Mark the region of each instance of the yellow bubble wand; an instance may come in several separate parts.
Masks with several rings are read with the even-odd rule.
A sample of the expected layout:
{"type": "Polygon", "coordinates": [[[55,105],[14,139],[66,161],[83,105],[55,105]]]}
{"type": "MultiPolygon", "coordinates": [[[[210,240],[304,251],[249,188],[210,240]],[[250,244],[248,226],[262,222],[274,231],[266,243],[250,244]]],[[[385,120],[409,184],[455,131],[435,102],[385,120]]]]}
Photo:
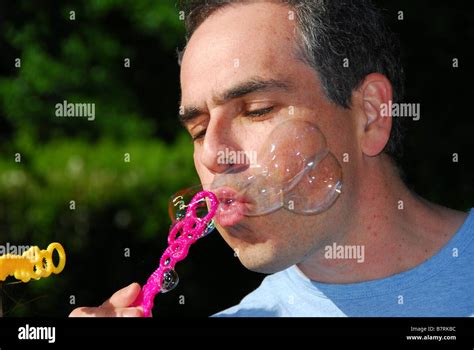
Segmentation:
{"type": "Polygon", "coordinates": [[[25,283],[33,279],[37,280],[41,278],[48,277],[53,273],[58,274],[64,269],[66,261],[66,257],[64,249],[60,243],[51,243],[46,250],[41,250],[36,246],[31,247],[21,255],[7,254],[0,257],[0,281],[4,281],[8,276],[12,276],[17,279],[25,283]],[[57,251],[59,258],[58,266],[54,265],[52,256],[55,250],[57,251]]]}

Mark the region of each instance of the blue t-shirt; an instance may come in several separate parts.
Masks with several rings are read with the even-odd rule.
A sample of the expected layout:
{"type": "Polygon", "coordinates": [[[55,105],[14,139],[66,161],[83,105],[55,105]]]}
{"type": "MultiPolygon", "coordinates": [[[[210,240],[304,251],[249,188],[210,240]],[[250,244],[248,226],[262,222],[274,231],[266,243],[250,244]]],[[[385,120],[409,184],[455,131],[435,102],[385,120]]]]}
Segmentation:
{"type": "Polygon", "coordinates": [[[266,277],[258,288],[243,299],[240,304],[216,314],[217,317],[330,317],[345,316],[368,317],[452,317],[474,316],[474,209],[471,209],[468,217],[458,231],[440,251],[428,260],[409,270],[386,278],[364,282],[349,284],[328,284],[311,281],[295,266],[266,277]]]}

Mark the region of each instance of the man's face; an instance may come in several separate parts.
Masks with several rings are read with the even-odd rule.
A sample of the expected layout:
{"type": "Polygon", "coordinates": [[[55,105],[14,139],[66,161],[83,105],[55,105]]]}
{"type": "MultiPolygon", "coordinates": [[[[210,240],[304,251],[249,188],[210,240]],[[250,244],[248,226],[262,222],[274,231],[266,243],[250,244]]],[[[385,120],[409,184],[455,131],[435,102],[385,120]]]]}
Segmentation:
{"type": "MultiPolygon", "coordinates": [[[[202,184],[207,188],[217,175],[227,171],[232,165],[219,163],[219,154],[226,150],[249,152],[259,152],[273,128],[280,123],[291,118],[308,121],[317,125],[325,136],[330,149],[339,160],[344,152],[350,153],[356,146],[352,135],[354,131],[349,112],[330,103],[323,93],[316,72],[296,57],[295,22],[289,14],[290,8],[275,3],[254,3],[227,6],[215,12],[199,26],[188,43],[181,66],[182,103],[186,127],[194,139],[194,163],[202,184]]],[[[237,252],[240,260],[247,268],[257,271],[271,273],[302,261],[327,241],[344,211],[341,198],[325,213],[313,216],[303,216],[281,209],[271,214],[257,217],[246,217],[235,225],[224,227],[218,226],[219,231],[228,244],[237,252]]],[[[345,180],[349,170],[343,169],[345,180]]]]}

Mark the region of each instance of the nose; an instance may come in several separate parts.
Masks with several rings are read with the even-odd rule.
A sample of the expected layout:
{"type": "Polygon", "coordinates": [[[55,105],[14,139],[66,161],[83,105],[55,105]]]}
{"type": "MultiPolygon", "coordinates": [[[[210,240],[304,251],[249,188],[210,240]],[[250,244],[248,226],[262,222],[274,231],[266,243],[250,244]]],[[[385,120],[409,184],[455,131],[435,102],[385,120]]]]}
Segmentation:
{"type": "Polygon", "coordinates": [[[236,155],[244,153],[235,140],[235,136],[230,123],[222,119],[215,119],[209,122],[203,142],[202,149],[200,156],[200,161],[211,173],[216,174],[237,170],[242,168],[242,164],[238,163],[236,155]]]}

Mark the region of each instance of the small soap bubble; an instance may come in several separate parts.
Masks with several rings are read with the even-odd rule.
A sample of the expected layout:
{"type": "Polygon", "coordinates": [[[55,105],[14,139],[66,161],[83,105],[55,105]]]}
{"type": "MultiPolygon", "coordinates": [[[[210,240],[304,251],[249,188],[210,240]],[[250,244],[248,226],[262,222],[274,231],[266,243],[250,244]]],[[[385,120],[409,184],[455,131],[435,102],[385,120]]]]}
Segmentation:
{"type": "Polygon", "coordinates": [[[161,291],[162,293],[166,293],[170,291],[176,287],[179,281],[179,277],[175,270],[170,269],[172,270],[169,270],[164,273],[162,282],[161,291]]]}

